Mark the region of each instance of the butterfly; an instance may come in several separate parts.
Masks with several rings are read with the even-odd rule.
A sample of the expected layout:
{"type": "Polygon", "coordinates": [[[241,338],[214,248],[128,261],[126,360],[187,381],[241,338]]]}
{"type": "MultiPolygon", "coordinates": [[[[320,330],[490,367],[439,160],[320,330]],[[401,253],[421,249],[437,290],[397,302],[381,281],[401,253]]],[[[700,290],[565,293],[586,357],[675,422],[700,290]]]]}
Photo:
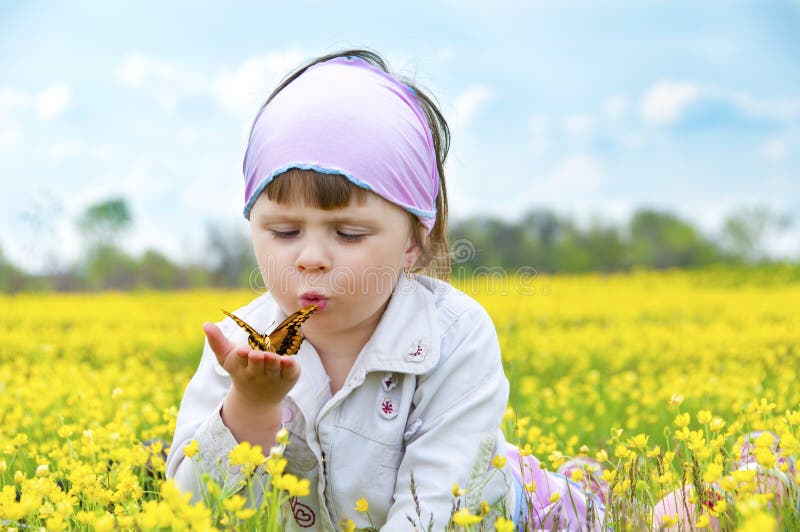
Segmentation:
{"type": "Polygon", "coordinates": [[[298,352],[304,337],[299,330],[300,326],[318,309],[318,305],[312,304],[300,309],[289,316],[269,334],[262,334],[247,323],[233,314],[223,310],[225,314],[232,318],[242,329],[249,333],[248,342],[251,348],[264,351],[274,352],[280,355],[294,355],[298,352]]]}

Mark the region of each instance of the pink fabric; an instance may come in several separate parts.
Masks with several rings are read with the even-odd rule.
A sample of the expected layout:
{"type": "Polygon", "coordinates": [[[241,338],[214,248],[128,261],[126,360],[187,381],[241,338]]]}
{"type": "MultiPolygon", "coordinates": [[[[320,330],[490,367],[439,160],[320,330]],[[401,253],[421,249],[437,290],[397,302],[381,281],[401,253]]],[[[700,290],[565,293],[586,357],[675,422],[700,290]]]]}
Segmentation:
{"type": "Polygon", "coordinates": [[[591,492],[587,495],[582,487],[558,474],[542,469],[539,462],[533,455],[521,456],[516,446],[508,444],[506,457],[516,481],[522,484],[523,500],[518,500],[518,506],[522,511],[522,518],[516,514],[513,519],[519,526],[525,522],[526,514],[529,528],[533,530],[545,529],[574,530],[586,530],[591,523],[592,530],[601,530],[605,512],[605,508],[600,499],[591,492]],[[524,487],[532,481],[537,484],[534,493],[529,493],[524,487]],[[549,499],[557,491],[560,495],[560,499],[552,504],[549,499]]]}
{"type": "Polygon", "coordinates": [[[433,141],[426,117],[411,89],[380,69],[357,57],[351,56],[332,59],[312,66],[281,90],[257,115],[244,159],[245,203],[244,215],[248,220],[251,207],[261,192],[273,178],[291,168],[310,169],[344,176],[352,182],[415,214],[430,233],[435,222],[439,177],[433,141]]]}

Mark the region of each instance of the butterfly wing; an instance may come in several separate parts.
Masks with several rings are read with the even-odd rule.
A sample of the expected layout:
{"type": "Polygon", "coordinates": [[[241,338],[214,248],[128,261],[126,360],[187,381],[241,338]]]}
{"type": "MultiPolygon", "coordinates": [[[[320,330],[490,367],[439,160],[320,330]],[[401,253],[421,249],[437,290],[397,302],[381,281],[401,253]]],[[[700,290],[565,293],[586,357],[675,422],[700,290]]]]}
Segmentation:
{"type": "Polygon", "coordinates": [[[298,352],[304,338],[298,328],[319,308],[315,303],[299,310],[286,318],[273,332],[269,334],[269,341],[273,348],[274,352],[280,355],[294,355],[298,352]]]}
{"type": "Polygon", "coordinates": [[[270,347],[266,341],[266,337],[260,333],[246,322],[233,314],[223,310],[224,313],[230,317],[242,328],[248,333],[248,343],[252,349],[256,349],[264,351],[271,351],[270,347]]]}

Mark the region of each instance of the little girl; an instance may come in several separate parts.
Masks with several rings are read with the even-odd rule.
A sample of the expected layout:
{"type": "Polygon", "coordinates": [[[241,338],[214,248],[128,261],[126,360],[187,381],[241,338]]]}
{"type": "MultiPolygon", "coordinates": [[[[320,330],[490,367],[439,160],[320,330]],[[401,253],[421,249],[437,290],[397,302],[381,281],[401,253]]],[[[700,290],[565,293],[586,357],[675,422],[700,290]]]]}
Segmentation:
{"type": "Polygon", "coordinates": [[[454,483],[472,490],[465,495],[474,508],[483,500],[495,509],[484,516],[488,527],[501,515],[523,528],[526,520],[541,528],[554,521],[561,528],[587,527],[583,492],[560,476],[541,471],[532,457],[520,457],[499,431],[509,394],[495,329],[486,311],[478,303],[446,282],[450,269],[446,237],[447,203],[443,166],[449,146],[449,130],[441,113],[425,93],[391,75],[379,55],[358,49],[318,58],[283,80],[255,118],[244,160],[245,216],[249,221],[254,252],[268,291],[233,314],[263,332],[302,307],[316,303],[319,309],[301,326],[305,339],[295,357],[249,349],[244,331],[230,318],[203,326],[207,339],[199,367],[185,391],[167,464],[167,476],[198,497],[202,472],[227,471],[228,453],[242,440],[270,449],[280,428],[288,429],[287,471],[310,480],[311,494],[291,500],[288,526],[299,529],[334,530],[348,517],[359,527],[371,526],[366,516],[354,511],[356,501],[366,497],[372,522],[386,531],[418,528],[444,529],[451,517],[454,483]],[[201,470],[182,450],[193,440],[198,441],[201,470]],[[523,486],[538,479],[535,495],[526,495],[523,486]]]}

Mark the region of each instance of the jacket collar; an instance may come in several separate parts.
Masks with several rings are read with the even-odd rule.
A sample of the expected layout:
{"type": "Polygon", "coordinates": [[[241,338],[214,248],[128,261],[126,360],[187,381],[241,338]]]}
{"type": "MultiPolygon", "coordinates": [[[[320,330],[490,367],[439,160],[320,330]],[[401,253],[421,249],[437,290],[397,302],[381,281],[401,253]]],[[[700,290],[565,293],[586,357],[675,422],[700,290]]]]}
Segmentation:
{"type": "MultiPolygon", "coordinates": [[[[427,372],[436,366],[440,357],[440,334],[431,283],[437,281],[425,278],[410,280],[401,275],[381,320],[370,338],[362,349],[349,374],[343,389],[348,389],[361,384],[369,372],[393,372],[419,375],[427,372]]],[[[287,395],[305,412],[317,412],[330,397],[329,380],[316,350],[310,342],[304,341],[296,356],[303,369],[300,379],[287,395]]],[[[274,308],[273,316],[265,322],[280,323],[286,316],[270,296],[274,308]]]]}

